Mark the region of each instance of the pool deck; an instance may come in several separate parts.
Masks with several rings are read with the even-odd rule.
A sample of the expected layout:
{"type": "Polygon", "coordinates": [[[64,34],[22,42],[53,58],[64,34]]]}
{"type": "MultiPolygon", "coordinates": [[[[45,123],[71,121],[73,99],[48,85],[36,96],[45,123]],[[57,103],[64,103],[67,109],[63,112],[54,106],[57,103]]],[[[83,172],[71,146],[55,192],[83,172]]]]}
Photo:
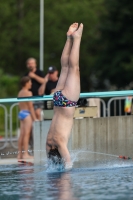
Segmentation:
{"type": "Polygon", "coordinates": [[[6,159],[0,159],[0,165],[5,165],[18,164],[34,164],[34,159],[19,159],[19,160],[16,158],[10,158],[6,159]]]}

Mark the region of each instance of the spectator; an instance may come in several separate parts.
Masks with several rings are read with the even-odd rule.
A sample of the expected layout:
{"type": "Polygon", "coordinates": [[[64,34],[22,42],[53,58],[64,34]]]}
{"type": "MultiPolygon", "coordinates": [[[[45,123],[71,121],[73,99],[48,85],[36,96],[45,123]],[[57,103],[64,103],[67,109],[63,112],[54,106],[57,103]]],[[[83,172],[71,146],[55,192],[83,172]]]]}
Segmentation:
{"type": "MultiPolygon", "coordinates": [[[[58,71],[55,66],[50,66],[48,69],[48,73],[45,77],[45,81],[39,89],[39,95],[43,95],[44,94],[49,95],[53,93],[54,93],[54,88],[55,90],[58,80],[58,71]]],[[[53,106],[53,102],[51,101],[45,101],[44,104],[45,109],[50,108],[54,107],[53,106]]]]}
{"type": "MultiPolygon", "coordinates": [[[[18,159],[23,159],[21,158],[28,159],[26,158],[31,158],[33,157],[28,154],[28,147],[30,135],[32,128],[32,122],[37,120],[34,110],[34,108],[32,102],[20,102],[19,105],[20,113],[19,111],[18,117],[20,120],[20,135],[18,143],[18,149],[19,153],[18,155],[18,159]],[[24,153],[22,156],[22,147],[24,149],[24,153]]],[[[32,96],[32,92],[28,90],[31,88],[32,84],[30,77],[26,76],[21,79],[21,81],[22,89],[20,90],[18,94],[18,98],[27,97],[28,97],[32,96]]]]}
{"type": "MultiPolygon", "coordinates": [[[[37,63],[35,58],[28,58],[26,62],[27,67],[29,71],[26,75],[27,77],[28,75],[31,79],[32,83],[31,91],[34,97],[35,96],[39,96],[38,90],[42,84],[43,84],[45,80],[44,78],[44,74],[41,70],[37,69],[37,63]]],[[[35,113],[38,120],[41,120],[41,103],[40,101],[36,101],[32,104],[34,104],[35,113]]]]}
{"type": "Polygon", "coordinates": [[[39,95],[43,95],[44,94],[49,95],[53,93],[54,93],[54,88],[55,90],[58,80],[58,71],[55,66],[50,66],[48,69],[48,73],[45,77],[45,81],[41,86],[39,89],[39,95]]]}

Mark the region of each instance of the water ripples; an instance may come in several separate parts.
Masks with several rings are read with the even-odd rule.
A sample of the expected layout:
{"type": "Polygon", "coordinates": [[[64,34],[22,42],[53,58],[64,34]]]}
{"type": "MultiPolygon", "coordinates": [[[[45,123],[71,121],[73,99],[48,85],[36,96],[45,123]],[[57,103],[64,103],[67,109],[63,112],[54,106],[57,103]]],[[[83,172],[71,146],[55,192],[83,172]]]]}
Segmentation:
{"type": "MultiPolygon", "coordinates": [[[[133,160],[122,160],[114,157],[113,161],[109,156],[101,160],[100,157],[95,157],[95,160],[91,161],[87,160],[85,155],[81,158],[79,154],[73,152],[72,158],[74,165],[73,169],[69,172],[65,173],[46,173],[46,161],[44,161],[44,165],[41,166],[37,165],[32,166],[19,164],[17,165],[0,165],[0,199],[9,200],[7,199],[20,200],[70,200],[108,200],[128,200],[133,199],[133,160]]],[[[90,155],[88,159],[91,159],[90,155]]]]}

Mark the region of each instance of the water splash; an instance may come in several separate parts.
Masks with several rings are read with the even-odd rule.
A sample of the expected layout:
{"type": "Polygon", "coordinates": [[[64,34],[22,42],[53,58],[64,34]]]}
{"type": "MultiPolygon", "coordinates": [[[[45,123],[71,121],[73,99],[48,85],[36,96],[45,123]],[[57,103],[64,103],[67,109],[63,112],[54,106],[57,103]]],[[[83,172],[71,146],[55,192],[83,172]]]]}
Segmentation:
{"type": "Polygon", "coordinates": [[[77,152],[75,155],[75,151],[74,153],[71,153],[71,162],[66,162],[62,157],[62,159],[56,156],[52,157],[54,158],[47,159],[45,166],[46,167],[46,171],[47,173],[60,172],[67,172],[71,170],[73,166],[74,161],[77,159],[77,152]]]}
{"type": "Polygon", "coordinates": [[[81,153],[89,153],[101,155],[109,156],[114,157],[118,157],[118,155],[110,154],[99,152],[92,151],[88,150],[73,150],[73,154],[75,151],[76,156],[77,156],[81,153]]]}
{"type": "Polygon", "coordinates": [[[64,164],[63,158],[60,164],[59,163],[59,159],[56,155],[54,158],[54,163],[53,160],[49,159],[47,159],[47,161],[45,165],[46,169],[46,172],[49,173],[60,172],[64,172],[65,169],[64,164]]]}

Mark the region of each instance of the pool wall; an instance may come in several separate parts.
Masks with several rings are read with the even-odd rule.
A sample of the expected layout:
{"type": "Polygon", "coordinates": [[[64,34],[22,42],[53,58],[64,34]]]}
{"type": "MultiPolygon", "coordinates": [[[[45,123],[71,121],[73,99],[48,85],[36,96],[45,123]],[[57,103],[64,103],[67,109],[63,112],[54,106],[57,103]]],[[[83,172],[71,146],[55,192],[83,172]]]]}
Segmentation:
{"type": "MultiPolygon", "coordinates": [[[[96,152],[118,155],[123,155],[132,156],[133,152],[133,116],[118,116],[118,117],[96,118],[92,118],[74,119],[74,122],[71,136],[69,142],[68,146],[69,150],[78,150],[76,149],[88,150],[96,152]]],[[[36,122],[35,121],[33,130],[34,134],[34,157],[35,163],[39,163],[43,161],[43,160],[46,156],[45,150],[46,138],[49,128],[51,121],[52,120],[45,120],[47,121],[36,122]]]]}

